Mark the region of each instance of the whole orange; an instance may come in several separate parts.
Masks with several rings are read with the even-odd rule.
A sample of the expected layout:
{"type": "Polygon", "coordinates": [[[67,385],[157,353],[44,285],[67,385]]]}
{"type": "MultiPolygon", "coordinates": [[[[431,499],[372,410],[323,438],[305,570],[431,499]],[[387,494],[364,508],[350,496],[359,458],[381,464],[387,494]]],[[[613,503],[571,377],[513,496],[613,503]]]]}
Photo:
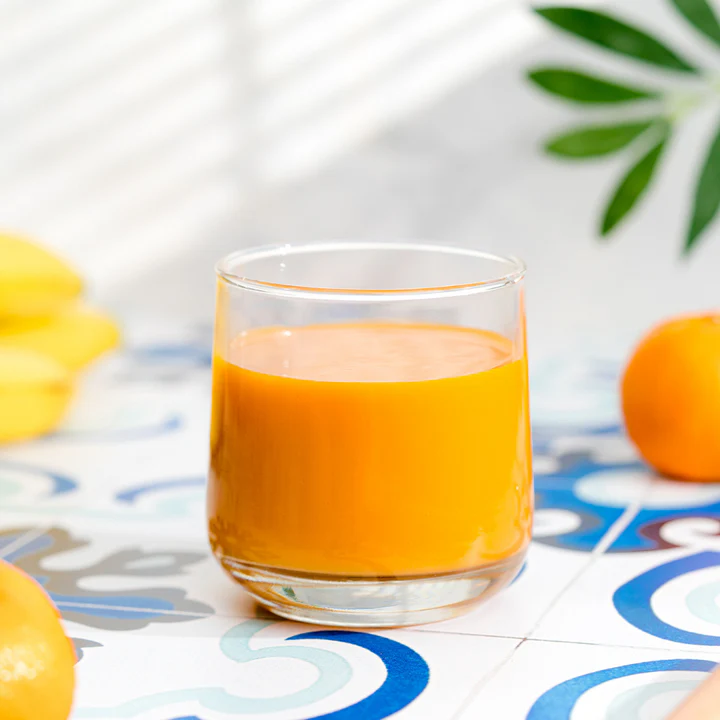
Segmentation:
{"type": "Polygon", "coordinates": [[[695,481],[720,481],[720,313],[673,318],[654,328],[640,343],[634,352],[622,378],[622,406],[628,434],[645,460],[659,472],[679,479],[695,481]]]}
{"type": "Polygon", "coordinates": [[[33,579],[12,565],[0,560],[0,719],[5,720],[68,720],[73,700],[75,652],[61,625],[58,612],[41,586],[33,579]]]}

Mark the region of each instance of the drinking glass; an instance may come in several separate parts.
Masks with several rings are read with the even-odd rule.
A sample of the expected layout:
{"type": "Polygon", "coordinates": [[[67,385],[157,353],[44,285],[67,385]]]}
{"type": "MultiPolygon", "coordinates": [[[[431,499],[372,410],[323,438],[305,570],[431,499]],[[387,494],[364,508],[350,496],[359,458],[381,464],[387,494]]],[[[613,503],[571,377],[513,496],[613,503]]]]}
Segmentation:
{"type": "Polygon", "coordinates": [[[261,605],[286,618],[342,626],[395,626],[447,619],[508,584],[519,571],[530,539],[533,502],[523,281],[525,269],[520,261],[468,249],[413,242],[329,242],[257,248],[232,254],[218,264],[208,509],[210,544],[219,562],[261,605]]]}

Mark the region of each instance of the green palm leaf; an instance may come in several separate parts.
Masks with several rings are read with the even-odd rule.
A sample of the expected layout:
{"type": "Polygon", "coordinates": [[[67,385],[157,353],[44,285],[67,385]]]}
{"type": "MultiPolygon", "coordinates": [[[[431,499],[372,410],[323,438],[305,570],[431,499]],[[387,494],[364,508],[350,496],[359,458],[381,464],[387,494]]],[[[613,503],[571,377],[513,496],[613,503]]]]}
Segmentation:
{"type": "Polygon", "coordinates": [[[695,195],[693,212],[684,248],[684,253],[689,254],[695,246],[702,234],[715,217],[720,206],[720,129],[710,147],[705,163],[698,180],[695,195]]]}
{"type": "Polygon", "coordinates": [[[563,157],[576,158],[589,158],[603,156],[618,151],[628,145],[661,118],[655,118],[650,120],[603,126],[590,126],[576,129],[553,138],[546,144],[545,148],[548,153],[563,157]]]}
{"type": "Polygon", "coordinates": [[[664,121],[657,126],[661,134],[659,139],[650,149],[627,173],[615,191],[606,209],[602,220],[601,235],[606,236],[617,226],[634,207],[646,191],[651,181],[670,134],[670,125],[664,121]]]}
{"type": "Polygon", "coordinates": [[[585,40],[612,51],[662,68],[691,73],[697,72],[696,68],[660,41],[644,32],[625,23],[607,14],[582,8],[564,7],[546,7],[536,9],[537,14],[556,26],[585,40]]]}
{"type": "Polygon", "coordinates": [[[656,99],[661,96],[656,91],[623,85],[578,71],[560,68],[549,67],[535,69],[528,74],[529,80],[548,92],[555,95],[575,102],[605,104],[626,102],[644,99],[656,99]]]}
{"type": "Polygon", "coordinates": [[[712,8],[706,0],[670,0],[673,4],[682,15],[698,30],[705,35],[717,45],[720,45],[720,24],[712,8]]]}

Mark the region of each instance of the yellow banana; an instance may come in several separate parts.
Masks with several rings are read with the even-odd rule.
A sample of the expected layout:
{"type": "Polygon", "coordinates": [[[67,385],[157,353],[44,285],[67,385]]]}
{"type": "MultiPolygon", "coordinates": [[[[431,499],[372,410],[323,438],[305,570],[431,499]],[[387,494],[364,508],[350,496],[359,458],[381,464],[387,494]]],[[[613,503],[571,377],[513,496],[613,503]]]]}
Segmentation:
{"type": "Polygon", "coordinates": [[[66,368],[53,359],[31,350],[0,347],[0,442],[23,440],[43,434],[55,428],[63,417],[72,395],[72,375],[66,368]]]}
{"type": "Polygon", "coordinates": [[[0,320],[0,347],[12,347],[28,349],[40,352],[52,358],[70,370],[78,370],[106,351],[118,345],[120,334],[118,327],[110,317],[96,310],[79,306],[69,308],[49,317],[0,320]]]}
{"type": "Polygon", "coordinates": [[[19,236],[0,233],[0,317],[11,316],[28,317],[53,313],[79,296],[82,290],[82,280],[66,263],[44,249],[19,236]]]}

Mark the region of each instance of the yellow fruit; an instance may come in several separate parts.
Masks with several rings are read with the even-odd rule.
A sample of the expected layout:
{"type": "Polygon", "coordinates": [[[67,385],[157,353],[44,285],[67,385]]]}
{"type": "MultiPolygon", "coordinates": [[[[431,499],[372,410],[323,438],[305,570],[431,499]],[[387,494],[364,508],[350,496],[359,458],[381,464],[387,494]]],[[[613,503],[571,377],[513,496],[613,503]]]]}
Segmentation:
{"type": "Polygon", "coordinates": [[[21,237],[0,233],[0,317],[9,316],[19,316],[23,317],[41,315],[55,312],[61,307],[79,296],[82,290],[82,281],[78,276],[65,262],[38,246],[21,237]]]}
{"type": "Polygon", "coordinates": [[[118,344],[120,335],[118,327],[110,317],[98,311],[81,307],[72,307],[50,317],[0,320],[0,347],[14,347],[38,351],[54,359],[70,370],[79,369],[118,344]]]}
{"type": "Polygon", "coordinates": [[[0,347],[0,442],[24,440],[47,432],[55,428],[63,417],[72,395],[72,374],[55,360],[31,350],[0,347]]]}
{"type": "Polygon", "coordinates": [[[56,609],[42,587],[33,579],[12,565],[0,560],[0,719],[5,720],[67,720],[71,711],[75,681],[74,669],[75,659],[74,648],[64,632],[56,609]]]}

